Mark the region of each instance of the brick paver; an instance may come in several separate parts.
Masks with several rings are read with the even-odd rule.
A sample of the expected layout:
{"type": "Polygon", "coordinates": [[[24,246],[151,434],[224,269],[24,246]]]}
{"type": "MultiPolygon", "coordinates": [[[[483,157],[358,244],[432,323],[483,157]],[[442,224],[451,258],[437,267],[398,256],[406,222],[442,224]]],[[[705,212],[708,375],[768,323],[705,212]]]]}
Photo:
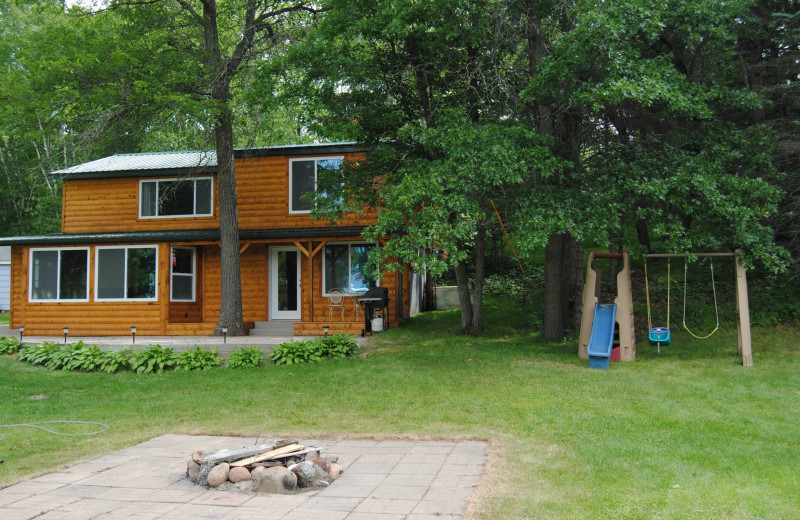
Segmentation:
{"type": "Polygon", "coordinates": [[[208,489],[188,482],[184,477],[186,459],[196,450],[234,449],[257,444],[259,439],[232,437],[165,435],[141,444],[0,490],[0,510],[3,520],[135,519],[142,520],[184,519],[345,520],[463,520],[469,498],[478,484],[485,465],[488,443],[479,441],[334,440],[316,439],[300,443],[322,446],[326,455],[337,456],[345,472],[327,488],[291,495],[243,494],[208,489]]]}

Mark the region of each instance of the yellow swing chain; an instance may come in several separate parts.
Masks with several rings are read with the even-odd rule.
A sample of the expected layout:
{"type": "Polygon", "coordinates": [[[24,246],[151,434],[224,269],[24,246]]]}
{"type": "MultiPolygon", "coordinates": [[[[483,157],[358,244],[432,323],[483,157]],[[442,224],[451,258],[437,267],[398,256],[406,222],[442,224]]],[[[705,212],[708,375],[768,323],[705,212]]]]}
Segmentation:
{"type": "Polygon", "coordinates": [[[719,319],[717,299],[714,275],[713,262],[713,257],[710,260],[710,266],[715,309],[716,319],[716,326],[709,334],[702,336],[697,335],[688,328],[686,324],[686,304],[687,286],[688,264],[688,258],[685,262],[684,279],[683,318],[683,327],[693,337],[700,340],[707,339],[719,330],[719,319]]]}

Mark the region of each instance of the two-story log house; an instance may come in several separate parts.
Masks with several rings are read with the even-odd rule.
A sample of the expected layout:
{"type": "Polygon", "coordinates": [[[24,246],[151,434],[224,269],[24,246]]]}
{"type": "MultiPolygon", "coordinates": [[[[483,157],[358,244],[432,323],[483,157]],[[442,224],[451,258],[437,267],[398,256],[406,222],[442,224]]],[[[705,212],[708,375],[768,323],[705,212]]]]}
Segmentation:
{"type": "MultiPolygon", "coordinates": [[[[219,202],[217,194],[216,161],[214,152],[167,152],[116,155],[54,172],[63,182],[62,231],[57,234],[0,239],[0,244],[12,246],[11,328],[25,324],[25,334],[57,335],[68,325],[71,336],[124,335],[136,324],[138,335],[205,335],[213,332],[218,320],[220,304],[219,202]]],[[[294,334],[321,334],[325,324],[335,331],[361,332],[365,321],[357,308],[357,295],[378,284],[389,289],[388,325],[393,326],[409,311],[409,272],[386,272],[378,281],[361,272],[368,250],[381,244],[365,242],[360,234],[375,218],[374,210],[346,216],[336,225],[310,218],[310,204],[303,195],[315,189],[317,176],[324,168],[337,168],[343,160],[358,160],[365,151],[350,142],[237,150],[235,159],[244,321],[248,324],[279,321],[293,323],[294,334]],[[330,308],[332,293],[343,292],[342,307],[330,308]]]]}

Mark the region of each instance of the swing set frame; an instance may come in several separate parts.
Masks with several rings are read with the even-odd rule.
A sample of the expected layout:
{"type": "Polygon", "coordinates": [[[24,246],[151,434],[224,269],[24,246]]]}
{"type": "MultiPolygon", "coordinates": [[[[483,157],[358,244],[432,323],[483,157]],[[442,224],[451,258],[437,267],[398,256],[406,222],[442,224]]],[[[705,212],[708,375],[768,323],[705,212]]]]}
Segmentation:
{"type": "Polygon", "coordinates": [[[738,343],[737,353],[741,357],[743,366],[748,367],[753,366],[752,345],[746,272],[739,260],[742,251],[737,249],[734,253],[703,253],[681,254],[662,254],[656,253],[643,255],[645,259],[671,258],[708,257],[733,257],[735,262],[736,280],[736,300],[738,343]]]}

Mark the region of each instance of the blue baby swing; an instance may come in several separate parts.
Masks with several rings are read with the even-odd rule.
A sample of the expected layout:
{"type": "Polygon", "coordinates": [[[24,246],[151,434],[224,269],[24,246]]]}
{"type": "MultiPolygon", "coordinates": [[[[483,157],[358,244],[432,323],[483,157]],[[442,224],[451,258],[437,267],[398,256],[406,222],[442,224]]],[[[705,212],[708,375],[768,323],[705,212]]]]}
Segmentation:
{"type": "Polygon", "coordinates": [[[668,259],[667,294],[667,323],[666,327],[652,327],[651,309],[649,293],[649,284],[647,272],[647,262],[645,258],[644,266],[645,274],[648,323],[649,334],[648,335],[650,345],[657,345],[659,355],[661,346],[669,346],[671,341],[670,322],[670,274],[671,266],[668,259]]]}

